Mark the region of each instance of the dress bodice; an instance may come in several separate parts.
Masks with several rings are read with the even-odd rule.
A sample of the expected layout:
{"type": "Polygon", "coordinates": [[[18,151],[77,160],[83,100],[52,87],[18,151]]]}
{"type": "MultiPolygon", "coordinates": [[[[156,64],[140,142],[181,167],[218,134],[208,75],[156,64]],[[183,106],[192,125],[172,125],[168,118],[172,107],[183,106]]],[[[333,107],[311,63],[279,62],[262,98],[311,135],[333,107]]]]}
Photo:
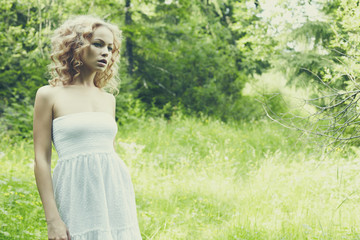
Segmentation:
{"type": "Polygon", "coordinates": [[[117,125],[113,118],[109,113],[103,112],[80,112],[59,117],[53,120],[52,133],[53,142],[60,159],[64,158],[73,157],[74,155],[107,152],[114,152],[113,143],[117,130],[117,125]]]}

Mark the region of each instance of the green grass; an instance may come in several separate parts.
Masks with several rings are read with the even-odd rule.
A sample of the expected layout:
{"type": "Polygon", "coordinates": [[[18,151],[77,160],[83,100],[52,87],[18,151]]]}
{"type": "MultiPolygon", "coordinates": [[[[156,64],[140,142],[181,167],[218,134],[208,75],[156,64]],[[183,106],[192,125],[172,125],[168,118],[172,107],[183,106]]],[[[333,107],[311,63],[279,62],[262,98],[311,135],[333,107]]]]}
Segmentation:
{"type": "MultiPolygon", "coordinates": [[[[207,119],[175,118],[170,121],[149,118],[120,126],[117,138],[117,151],[129,168],[135,188],[139,222],[143,239],[315,239],[360,239],[360,163],[356,157],[357,148],[350,150],[338,149],[330,154],[322,156],[314,143],[305,137],[299,138],[299,133],[288,130],[268,121],[263,121],[239,124],[225,124],[221,122],[207,119]]],[[[0,222],[0,239],[46,239],[47,230],[41,203],[37,192],[32,168],[33,152],[31,142],[25,141],[10,145],[10,139],[4,138],[0,147],[0,185],[1,189],[0,222]]],[[[53,167],[56,163],[56,154],[54,153],[53,167]]]]}

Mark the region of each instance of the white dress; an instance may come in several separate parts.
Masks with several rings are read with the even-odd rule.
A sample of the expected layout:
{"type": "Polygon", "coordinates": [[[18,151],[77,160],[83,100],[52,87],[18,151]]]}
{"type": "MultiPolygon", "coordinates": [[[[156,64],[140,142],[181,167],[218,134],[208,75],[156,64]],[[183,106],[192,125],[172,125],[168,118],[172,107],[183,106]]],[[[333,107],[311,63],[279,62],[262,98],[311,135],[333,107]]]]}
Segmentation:
{"type": "Polygon", "coordinates": [[[124,163],[114,151],[113,140],[117,131],[117,125],[112,116],[104,112],[81,112],[60,117],[53,120],[52,133],[53,142],[59,157],[58,161],[53,173],[53,184],[56,203],[61,217],[69,229],[72,240],[134,240],[141,239],[137,218],[134,192],[129,173],[124,163]]]}

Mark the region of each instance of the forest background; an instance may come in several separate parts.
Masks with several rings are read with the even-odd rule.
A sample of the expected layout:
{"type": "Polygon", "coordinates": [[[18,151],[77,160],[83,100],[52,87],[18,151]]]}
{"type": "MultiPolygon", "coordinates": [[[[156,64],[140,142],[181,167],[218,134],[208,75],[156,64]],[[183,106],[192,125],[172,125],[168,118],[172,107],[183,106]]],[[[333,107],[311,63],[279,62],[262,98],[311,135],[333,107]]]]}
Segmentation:
{"type": "Polygon", "coordinates": [[[117,104],[116,120],[119,125],[118,150],[132,172],[136,190],[140,225],[145,239],[360,239],[359,187],[357,155],[358,83],[360,9],[358,0],[279,0],[275,1],[195,0],[94,0],[90,1],[46,0],[3,0],[0,6],[2,20],[0,24],[0,138],[1,183],[0,239],[46,239],[46,226],[31,170],[28,166],[33,158],[32,139],[32,116],[34,97],[38,88],[47,84],[51,50],[50,39],[53,32],[63,21],[74,15],[93,14],[118,25],[123,32],[120,93],[116,96],[117,104]],[[330,145],[308,135],[325,135],[330,139],[356,139],[344,145],[330,145]],[[291,129],[278,125],[267,117],[273,118],[291,129]],[[330,149],[331,153],[319,154],[330,149]]]}

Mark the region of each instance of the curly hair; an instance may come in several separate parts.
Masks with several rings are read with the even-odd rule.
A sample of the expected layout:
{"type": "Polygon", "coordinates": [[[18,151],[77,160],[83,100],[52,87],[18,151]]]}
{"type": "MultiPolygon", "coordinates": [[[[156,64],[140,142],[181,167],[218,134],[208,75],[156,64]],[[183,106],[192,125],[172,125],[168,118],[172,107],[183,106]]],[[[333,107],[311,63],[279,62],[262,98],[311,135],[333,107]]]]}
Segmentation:
{"type": "Polygon", "coordinates": [[[51,40],[52,48],[51,58],[52,62],[49,67],[50,68],[51,78],[48,83],[54,87],[60,83],[64,85],[68,85],[72,83],[76,77],[80,75],[80,68],[83,64],[81,60],[81,55],[86,47],[90,46],[90,40],[94,31],[101,26],[105,26],[113,33],[114,37],[112,56],[106,69],[102,72],[97,72],[94,79],[94,83],[96,87],[108,89],[111,93],[118,92],[118,67],[120,54],[121,40],[121,31],[114,25],[92,16],[76,16],[64,22],[59,28],[55,30],[54,34],[51,40]]]}

